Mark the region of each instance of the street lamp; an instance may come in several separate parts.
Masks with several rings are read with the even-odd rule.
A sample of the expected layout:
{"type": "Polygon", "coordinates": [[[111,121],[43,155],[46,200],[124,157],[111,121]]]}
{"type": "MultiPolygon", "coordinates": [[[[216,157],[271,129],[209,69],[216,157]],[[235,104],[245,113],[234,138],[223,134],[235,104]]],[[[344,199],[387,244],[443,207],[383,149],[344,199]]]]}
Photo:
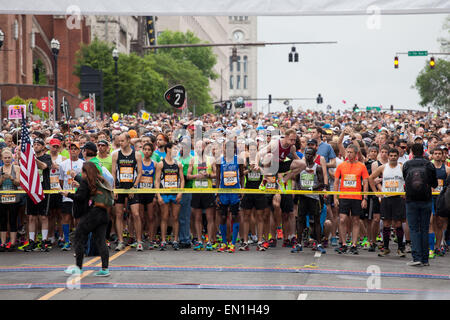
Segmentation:
{"type": "Polygon", "coordinates": [[[112,52],[112,55],[115,62],[115,89],[116,99],[115,112],[118,113],[119,106],[118,97],[118,63],[119,53],[117,49],[118,48],[114,48],[112,52]]]}
{"type": "Polygon", "coordinates": [[[51,41],[51,48],[54,58],[54,65],[55,63],[54,70],[54,105],[53,105],[55,112],[55,121],[57,121],[58,117],[58,111],[57,107],[58,105],[58,99],[57,72],[57,57],[60,50],[60,42],[57,40],[53,38],[51,41]]]}

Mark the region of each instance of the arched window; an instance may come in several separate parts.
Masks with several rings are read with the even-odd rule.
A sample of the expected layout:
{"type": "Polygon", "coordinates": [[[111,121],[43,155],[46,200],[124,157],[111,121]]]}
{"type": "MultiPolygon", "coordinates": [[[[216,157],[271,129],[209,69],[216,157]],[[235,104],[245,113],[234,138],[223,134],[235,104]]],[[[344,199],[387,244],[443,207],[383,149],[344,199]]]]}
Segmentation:
{"type": "Polygon", "coordinates": [[[236,85],[236,89],[240,89],[240,81],[241,83],[240,75],[237,75],[237,79],[236,83],[237,81],[236,85]]]}
{"type": "Polygon", "coordinates": [[[241,58],[239,55],[237,58],[237,72],[240,72],[241,70],[241,66],[240,68],[241,63],[241,61],[240,63],[241,58]]]}
{"type": "Polygon", "coordinates": [[[248,80],[248,76],[246,75],[244,75],[244,78],[243,89],[247,89],[248,87],[248,82],[247,84],[248,80]]]}
{"type": "Polygon", "coordinates": [[[248,60],[247,56],[244,56],[243,59],[243,65],[244,73],[245,73],[249,72],[247,70],[247,64],[248,60]]]}
{"type": "Polygon", "coordinates": [[[233,72],[233,60],[231,55],[229,59],[230,72],[233,72]]]}
{"type": "Polygon", "coordinates": [[[231,74],[229,84],[230,85],[230,89],[233,89],[233,77],[231,74]]]}

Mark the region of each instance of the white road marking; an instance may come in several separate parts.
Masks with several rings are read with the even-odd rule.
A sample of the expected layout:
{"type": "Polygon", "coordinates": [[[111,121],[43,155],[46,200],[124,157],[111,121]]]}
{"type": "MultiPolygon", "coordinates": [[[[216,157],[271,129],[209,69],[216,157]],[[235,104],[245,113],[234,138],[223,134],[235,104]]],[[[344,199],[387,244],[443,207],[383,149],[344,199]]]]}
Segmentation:
{"type": "Polygon", "coordinates": [[[316,258],[322,257],[321,256],[321,252],[316,252],[314,256],[316,258]]]}
{"type": "Polygon", "coordinates": [[[297,299],[298,300],[306,300],[307,296],[307,294],[299,294],[299,295],[297,299]]]}

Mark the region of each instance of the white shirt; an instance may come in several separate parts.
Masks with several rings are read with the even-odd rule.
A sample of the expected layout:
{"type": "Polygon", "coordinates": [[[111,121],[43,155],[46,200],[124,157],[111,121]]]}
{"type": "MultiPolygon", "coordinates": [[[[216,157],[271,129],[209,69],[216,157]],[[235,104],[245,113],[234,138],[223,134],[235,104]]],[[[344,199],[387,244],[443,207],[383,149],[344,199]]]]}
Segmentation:
{"type": "MultiPolygon", "coordinates": [[[[60,164],[60,177],[59,179],[63,181],[63,189],[65,190],[74,189],[72,185],[73,178],[71,177],[70,172],[72,170],[77,174],[81,173],[84,161],[80,159],[76,161],[72,161],[71,159],[67,159],[60,164]]],[[[72,202],[73,200],[69,198],[65,197],[63,197],[63,202],[72,202]]]]}

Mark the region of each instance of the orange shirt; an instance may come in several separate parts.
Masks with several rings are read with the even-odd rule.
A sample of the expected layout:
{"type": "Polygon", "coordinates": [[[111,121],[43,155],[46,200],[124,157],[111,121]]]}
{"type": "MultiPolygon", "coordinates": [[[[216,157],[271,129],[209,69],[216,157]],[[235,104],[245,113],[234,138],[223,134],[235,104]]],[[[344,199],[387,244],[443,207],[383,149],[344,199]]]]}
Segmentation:
{"type": "MultiPolygon", "coordinates": [[[[368,179],[369,175],[366,166],[360,162],[352,163],[345,161],[339,165],[336,169],[335,174],[335,179],[340,179],[340,191],[347,192],[362,192],[362,179],[368,179]]],[[[362,200],[362,195],[339,195],[339,199],[351,199],[362,200]]]]}

